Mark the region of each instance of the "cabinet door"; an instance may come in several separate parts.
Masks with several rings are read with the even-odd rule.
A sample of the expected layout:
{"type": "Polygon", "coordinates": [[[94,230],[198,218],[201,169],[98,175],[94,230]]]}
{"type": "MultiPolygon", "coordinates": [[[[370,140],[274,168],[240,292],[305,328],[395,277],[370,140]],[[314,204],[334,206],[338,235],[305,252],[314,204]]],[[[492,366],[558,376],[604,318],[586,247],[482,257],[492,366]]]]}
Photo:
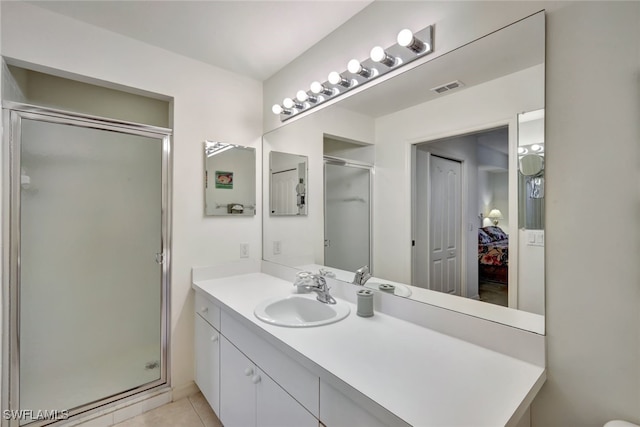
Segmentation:
{"type": "Polygon", "coordinates": [[[200,316],[196,313],[195,318],[195,381],[204,396],[216,414],[220,414],[220,356],[219,341],[220,337],[219,333],[200,316]]]}
{"type": "Polygon", "coordinates": [[[256,425],[256,385],[251,381],[256,379],[256,368],[254,364],[222,335],[220,341],[220,419],[225,427],[251,427],[256,425]]]}
{"type": "Polygon", "coordinates": [[[318,420],[290,395],[262,371],[257,369],[258,378],[254,377],[257,389],[257,427],[318,427],[318,420]]]}

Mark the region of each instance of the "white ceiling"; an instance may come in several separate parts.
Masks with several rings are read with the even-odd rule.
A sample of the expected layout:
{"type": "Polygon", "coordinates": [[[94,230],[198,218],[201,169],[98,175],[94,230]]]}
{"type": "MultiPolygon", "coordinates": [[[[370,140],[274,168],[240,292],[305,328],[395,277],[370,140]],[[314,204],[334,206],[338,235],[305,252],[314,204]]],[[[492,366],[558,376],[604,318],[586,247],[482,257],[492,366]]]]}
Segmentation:
{"type": "Polygon", "coordinates": [[[44,1],[28,1],[32,4],[147,43],[260,81],[264,81],[371,3],[374,0],[300,1],[247,1],[241,0],[215,1],[211,0],[191,1],[182,0],[166,1],[145,0],[131,1],[103,1],[99,0],[69,1],[48,0],[44,1]]]}

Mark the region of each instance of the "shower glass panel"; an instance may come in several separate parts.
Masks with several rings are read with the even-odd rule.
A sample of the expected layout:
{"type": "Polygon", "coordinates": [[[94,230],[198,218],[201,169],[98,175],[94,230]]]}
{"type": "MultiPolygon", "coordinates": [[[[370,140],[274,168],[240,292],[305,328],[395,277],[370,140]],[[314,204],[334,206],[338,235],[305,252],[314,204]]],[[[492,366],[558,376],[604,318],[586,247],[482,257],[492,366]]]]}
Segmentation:
{"type": "Polygon", "coordinates": [[[334,163],[327,161],[324,166],[325,192],[325,240],[324,265],[348,271],[354,271],[367,264],[372,270],[371,259],[371,173],[370,167],[334,163]]]}
{"type": "Polygon", "coordinates": [[[162,264],[162,187],[163,139],[36,120],[23,119],[21,128],[20,255],[19,325],[20,349],[19,402],[21,409],[46,409],[69,410],[131,390],[162,378],[162,264]]]}

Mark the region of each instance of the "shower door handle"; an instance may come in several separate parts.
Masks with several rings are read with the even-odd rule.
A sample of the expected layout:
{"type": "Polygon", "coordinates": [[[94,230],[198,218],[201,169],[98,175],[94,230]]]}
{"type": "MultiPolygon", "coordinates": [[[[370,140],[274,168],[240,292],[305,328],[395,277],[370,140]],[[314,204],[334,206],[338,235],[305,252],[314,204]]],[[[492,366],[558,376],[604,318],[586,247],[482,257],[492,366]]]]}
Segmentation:
{"type": "Polygon", "coordinates": [[[156,253],[155,256],[155,260],[157,264],[164,264],[164,253],[156,253]]]}

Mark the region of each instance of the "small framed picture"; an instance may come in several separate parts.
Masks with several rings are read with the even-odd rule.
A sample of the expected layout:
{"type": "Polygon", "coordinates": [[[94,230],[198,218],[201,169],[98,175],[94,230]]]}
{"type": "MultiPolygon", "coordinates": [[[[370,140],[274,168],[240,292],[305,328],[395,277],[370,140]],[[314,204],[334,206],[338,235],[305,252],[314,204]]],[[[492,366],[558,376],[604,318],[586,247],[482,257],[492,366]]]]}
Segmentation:
{"type": "Polygon", "coordinates": [[[215,188],[222,189],[233,189],[233,172],[221,171],[215,171],[215,188]]]}

